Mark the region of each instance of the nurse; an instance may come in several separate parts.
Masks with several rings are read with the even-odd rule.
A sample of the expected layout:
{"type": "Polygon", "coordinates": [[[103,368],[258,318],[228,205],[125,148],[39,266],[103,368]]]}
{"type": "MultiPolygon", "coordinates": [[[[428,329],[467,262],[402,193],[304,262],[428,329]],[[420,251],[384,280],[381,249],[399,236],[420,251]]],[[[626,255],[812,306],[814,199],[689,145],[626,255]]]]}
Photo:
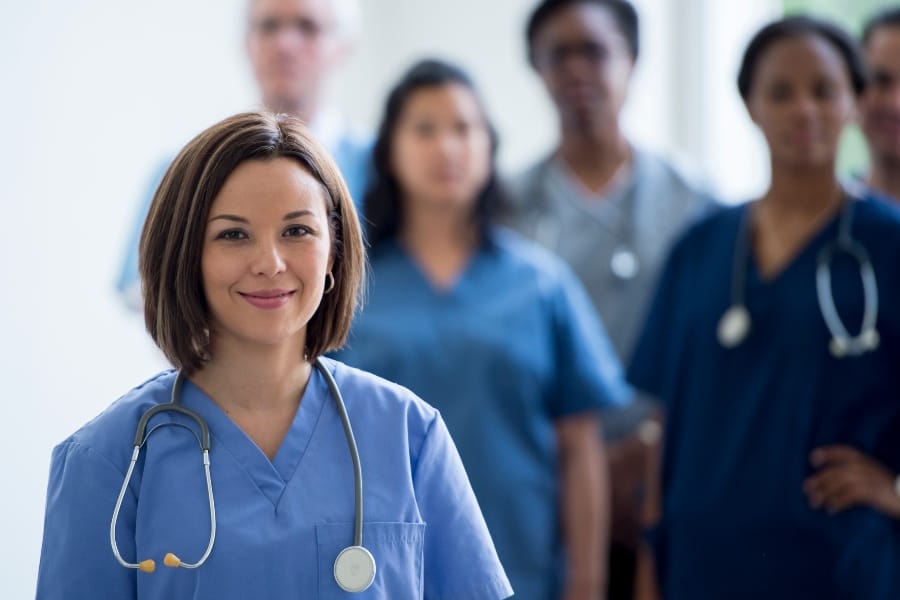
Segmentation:
{"type": "Polygon", "coordinates": [[[666,267],[642,337],[628,371],[631,382],[662,401],[666,417],[658,522],[650,534],[658,590],[643,588],[641,598],[651,598],[655,590],[668,600],[707,598],[831,599],[888,597],[882,584],[896,569],[891,547],[898,533],[887,516],[863,505],[837,514],[826,510],[812,482],[837,460],[834,446],[853,448],[897,471],[900,461],[897,391],[900,387],[900,287],[896,267],[900,258],[900,215],[888,204],[842,188],[835,171],[838,141],[854,113],[856,99],[865,86],[864,73],[855,45],[841,29],[815,18],[793,17],[771,23],[755,34],[743,57],[737,84],[752,120],[760,129],[770,152],[771,180],[763,196],[749,203],[721,210],[696,224],[676,245],[666,267]],[[877,282],[877,336],[867,335],[861,352],[840,352],[822,308],[833,302],[841,322],[856,336],[870,307],[862,281],[863,265],[843,251],[824,262],[832,279],[830,294],[817,294],[817,273],[826,257],[822,251],[847,234],[866,251],[877,282]]]}
{"type": "Polygon", "coordinates": [[[630,399],[621,370],[587,295],[565,263],[517,235],[488,223],[502,196],[494,166],[496,139],[469,77],[457,67],[440,61],[424,61],[412,67],[391,91],[375,145],[374,179],[364,201],[371,245],[372,278],[367,305],[356,320],[341,359],[409,387],[441,411],[456,442],[500,556],[518,597],[527,600],[597,598],[603,590],[609,495],[603,446],[598,431],[598,409],[630,399]]]}
{"type": "MultiPolygon", "coordinates": [[[[154,198],[140,244],[146,325],[151,335],[176,369],[160,373],[129,392],[53,450],[37,594],[38,599],[307,598],[506,598],[512,593],[451,438],[439,413],[405,389],[332,360],[316,359],[343,344],[356,307],[364,265],[364,249],[353,203],[335,165],[296,118],[265,113],[246,113],[224,120],[193,139],[174,160],[154,198]],[[209,556],[198,568],[170,568],[170,551],[188,566],[201,561],[212,535],[210,502],[195,421],[173,412],[156,413],[147,424],[148,437],[118,507],[116,501],[133,453],[133,434],[146,410],[170,401],[178,370],[185,376],[178,399],[208,424],[215,535],[209,556]],[[345,592],[348,572],[335,563],[340,551],[356,542],[355,467],[329,373],[342,393],[362,464],[362,543],[377,566],[369,587],[356,596],[345,592]],[[156,561],[155,571],[123,568],[111,549],[111,540],[124,562],[156,561]]],[[[351,570],[349,587],[364,588],[366,568],[351,570]]]]}

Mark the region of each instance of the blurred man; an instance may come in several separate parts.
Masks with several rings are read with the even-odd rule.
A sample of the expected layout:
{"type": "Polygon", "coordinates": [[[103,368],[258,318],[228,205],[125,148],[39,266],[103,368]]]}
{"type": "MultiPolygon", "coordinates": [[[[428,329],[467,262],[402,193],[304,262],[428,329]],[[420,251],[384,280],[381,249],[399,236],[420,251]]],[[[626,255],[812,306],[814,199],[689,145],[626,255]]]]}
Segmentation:
{"type": "MultiPolygon", "coordinates": [[[[245,44],[248,59],[259,88],[262,104],[269,110],[295,114],[308,123],[312,131],[334,157],[346,181],[352,195],[358,206],[364,191],[369,165],[371,142],[368,137],[353,134],[345,127],[337,110],[326,104],[325,94],[330,78],[349,59],[358,36],[361,16],[357,0],[249,0],[245,44]]],[[[125,304],[136,311],[141,309],[140,283],[137,271],[139,237],[152,196],[168,162],[154,176],[152,185],[144,202],[117,286],[125,304]]]]}
{"type": "MultiPolygon", "coordinates": [[[[620,129],[620,117],[639,50],[639,22],[635,8],[626,0],[544,0],[534,9],[527,26],[528,59],[556,107],[560,142],[549,155],[514,181],[514,205],[509,224],[562,256],[580,276],[603,320],[620,358],[627,365],[659,272],[672,239],[699,209],[710,202],[666,162],[632,145],[620,129]]],[[[644,466],[659,437],[649,402],[638,402],[622,413],[604,413],[605,433],[610,440],[610,457],[613,486],[613,524],[610,577],[610,598],[630,598],[635,550],[639,535],[638,511],[644,466]]]]}
{"type": "Polygon", "coordinates": [[[865,181],[872,189],[900,201],[900,8],[892,8],[879,13],[866,24],[862,39],[864,54],[869,68],[870,84],[863,96],[860,105],[861,126],[867,140],[870,157],[869,171],[865,181]]]}

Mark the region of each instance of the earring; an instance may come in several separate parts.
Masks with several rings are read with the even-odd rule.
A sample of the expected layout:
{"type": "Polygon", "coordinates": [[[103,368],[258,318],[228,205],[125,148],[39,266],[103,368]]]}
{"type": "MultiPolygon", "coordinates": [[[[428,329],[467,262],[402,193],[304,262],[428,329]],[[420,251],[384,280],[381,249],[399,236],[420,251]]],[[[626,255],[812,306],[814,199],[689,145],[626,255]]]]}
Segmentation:
{"type": "Polygon", "coordinates": [[[335,281],[334,277],[331,272],[326,272],[326,286],[324,290],[324,294],[328,294],[333,290],[335,285],[335,281]]]}

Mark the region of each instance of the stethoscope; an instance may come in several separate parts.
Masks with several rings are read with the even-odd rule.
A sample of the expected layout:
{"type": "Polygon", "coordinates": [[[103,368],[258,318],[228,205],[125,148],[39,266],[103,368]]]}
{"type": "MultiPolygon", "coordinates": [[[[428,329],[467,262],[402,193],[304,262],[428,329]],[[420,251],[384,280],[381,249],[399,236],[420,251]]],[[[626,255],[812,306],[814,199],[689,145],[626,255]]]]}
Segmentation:
{"type": "MultiPolygon", "coordinates": [[[[157,428],[167,425],[176,425],[190,429],[178,423],[161,423],[147,431],[148,421],[160,412],[177,412],[189,417],[197,424],[200,430],[198,441],[202,451],[210,518],[210,536],[206,550],[194,564],[185,562],[171,552],[166,554],[163,561],[166,566],[177,568],[196,569],[205,563],[213,549],[216,533],[216,513],[210,471],[210,433],[205,419],[196,412],[180,404],[181,391],[184,380],[184,373],[179,370],[172,390],[170,403],[155,405],[144,413],[138,423],[131,460],[115,506],[110,526],[110,542],[114,556],[123,567],[151,573],[155,570],[155,561],[149,558],[134,564],[124,560],[118,549],[116,541],[116,529],[119,512],[142,446],[157,428]]],[[[376,565],[374,557],[362,544],[363,513],[362,476],[357,446],[342,396],[332,375],[317,357],[314,365],[325,379],[338,410],[351,456],[354,471],[355,505],[353,543],[338,554],[333,566],[334,578],[340,588],[348,592],[363,592],[375,581],[376,565]]]]}
{"type": "MultiPolygon", "coordinates": [[[[848,196],[845,200],[841,213],[837,238],[822,248],[817,257],[816,278],[817,299],[823,318],[831,336],[829,350],[835,358],[860,355],[876,349],[881,341],[876,326],[878,311],[878,291],[874,269],[866,249],[852,237],[851,230],[855,200],[848,196]],[[859,334],[853,336],[848,331],[836,309],[831,282],[831,265],[836,255],[844,253],[855,259],[858,264],[864,292],[864,313],[859,334]]],[[[749,208],[742,217],[736,242],[732,271],[731,304],[719,320],[717,331],[717,339],[724,348],[738,347],[746,338],[752,326],[752,320],[745,303],[745,284],[750,242],[749,208]]]]}
{"type": "MultiPolygon", "coordinates": [[[[634,214],[634,192],[627,192],[624,197],[623,204],[619,219],[615,229],[617,233],[618,241],[610,256],[609,269],[613,276],[621,282],[628,282],[637,277],[641,267],[640,259],[635,249],[634,214]]],[[[539,218],[536,225],[535,238],[540,244],[553,250],[558,250],[562,234],[562,227],[556,215],[549,214],[539,218]]],[[[546,171],[540,179],[548,184],[561,174],[557,173],[552,177],[548,177],[546,171]]],[[[553,160],[548,160],[544,168],[548,171],[553,165],[553,160]]]]}

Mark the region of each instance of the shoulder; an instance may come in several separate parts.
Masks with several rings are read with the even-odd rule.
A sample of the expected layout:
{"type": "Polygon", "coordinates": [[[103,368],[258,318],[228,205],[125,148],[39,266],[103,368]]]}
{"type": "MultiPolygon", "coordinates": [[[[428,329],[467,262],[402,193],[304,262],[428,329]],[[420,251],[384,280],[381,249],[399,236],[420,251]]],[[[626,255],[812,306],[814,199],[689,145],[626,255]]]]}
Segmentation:
{"type": "Polygon", "coordinates": [[[900,208],[895,201],[870,191],[859,198],[854,209],[854,222],[868,228],[875,228],[885,231],[896,231],[900,226],[900,208]]]}
{"type": "Polygon", "coordinates": [[[514,210],[520,210],[528,207],[540,201],[540,197],[543,193],[542,189],[543,181],[546,177],[547,169],[550,158],[546,157],[513,174],[505,180],[506,188],[509,193],[508,201],[514,210]]]}
{"type": "Polygon", "coordinates": [[[156,375],[132,389],[114,402],[96,417],[84,425],[57,446],[56,452],[76,447],[90,450],[102,456],[116,466],[122,466],[126,464],[131,454],[137,424],[144,412],[154,405],[168,401],[175,376],[175,370],[167,370],[156,375]]]}
{"type": "Polygon", "coordinates": [[[748,203],[736,205],[719,205],[711,206],[690,223],[674,242],[670,255],[670,262],[696,257],[697,253],[707,253],[712,249],[731,248],[724,242],[729,241],[733,243],[742,219],[748,208],[748,203]]]}
{"type": "Polygon", "coordinates": [[[373,137],[369,134],[347,129],[342,132],[338,140],[335,150],[335,154],[346,156],[369,157],[373,146],[373,137]]]}
{"type": "Polygon", "coordinates": [[[675,158],[665,158],[656,153],[633,147],[638,180],[667,193],[659,197],[668,204],[675,203],[684,209],[699,209],[705,206],[716,204],[715,199],[700,175],[686,163],[675,158]]]}
{"type": "Polygon", "coordinates": [[[543,287],[568,285],[575,277],[567,263],[549,250],[507,227],[496,225],[489,230],[489,238],[492,249],[510,274],[522,283],[530,281],[543,287]]]}
{"type": "Polygon", "coordinates": [[[322,357],[321,361],[327,370],[332,374],[344,400],[348,408],[385,421],[400,420],[404,421],[408,428],[427,430],[438,415],[438,411],[407,388],[366,371],[348,365],[335,359],[322,357]]]}

